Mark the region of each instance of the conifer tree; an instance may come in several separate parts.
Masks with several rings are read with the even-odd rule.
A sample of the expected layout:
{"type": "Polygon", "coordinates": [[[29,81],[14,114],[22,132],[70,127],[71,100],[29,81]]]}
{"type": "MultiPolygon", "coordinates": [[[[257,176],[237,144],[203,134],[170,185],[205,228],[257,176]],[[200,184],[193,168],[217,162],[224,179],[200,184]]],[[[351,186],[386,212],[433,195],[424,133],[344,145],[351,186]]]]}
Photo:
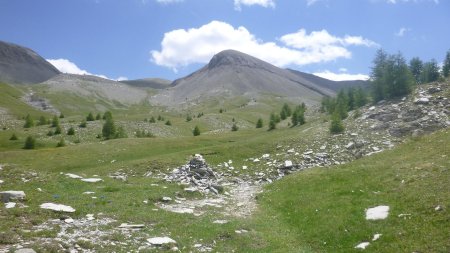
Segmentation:
{"type": "Polygon", "coordinates": [[[200,134],[200,130],[198,126],[195,126],[194,130],[193,128],[193,135],[195,136],[199,136],[200,134]]]}
{"type": "Polygon", "coordinates": [[[256,124],[256,128],[262,128],[263,126],[263,122],[262,118],[259,118],[256,124]]]}
{"type": "Polygon", "coordinates": [[[13,133],[9,140],[18,140],[18,138],[16,134],[14,133],[13,133]]]}
{"type": "Polygon", "coordinates": [[[423,70],[423,64],[422,60],[419,59],[421,58],[415,57],[411,59],[409,64],[409,68],[413,76],[416,83],[417,84],[419,84],[421,81],[421,74],[423,70]]]}
{"type": "Polygon", "coordinates": [[[25,116],[25,123],[23,127],[26,128],[30,128],[34,126],[34,120],[31,118],[30,114],[27,114],[26,118],[25,116]]]}
{"type": "Polygon", "coordinates": [[[58,143],[57,143],[56,147],[62,147],[66,146],[65,141],[62,137],[58,143]]]}
{"type": "Polygon", "coordinates": [[[71,126],[67,132],[67,135],[74,135],[75,133],[75,129],[72,127],[71,126]]]}
{"type": "Polygon", "coordinates": [[[38,125],[46,125],[47,123],[47,118],[46,120],[45,116],[40,116],[38,125]]]}
{"type": "Polygon", "coordinates": [[[92,112],[89,112],[88,116],[86,118],[87,121],[95,121],[94,114],[93,116],[92,112]]]}
{"type": "Polygon", "coordinates": [[[338,112],[334,112],[331,118],[330,131],[333,134],[335,134],[343,132],[345,128],[344,127],[340,116],[338,112]]]}
{"type": "Polygon", "coordinates": [[[52,127],[56,127],[59,126],[59,120],[57,116],[55,115],[52,120],[52,124],[51,125],[52,127]]]}
{"type": "Polygon", "coordinates": [[[54,135],[57,135],[62,133],[62,130],[60,126],[61,125],[57,125],[54,132],[54,135]]]}
{"type": "Polygon", "coordinates": [[[238,131],[239,128],[238,127],[235,122],[232,126],[231,131],[238,131]]]}
{"type": "Polygon", "coordinates": [[[26,139],[24,146],[24,149],[34,149],[35,147],[36,142],[34,138],[32,136],[28,136],[26,139]]]}
{"type": "Polygon", "coordinates": [[[423,69],[421,77],[421,83],[425,83],[434,82],[438,80],[440,75],[439,72],[439,67],[437,63],[433,58],[431,61],[424,63],[423,69]]]}
{"type": "Polygon", "coordinates": [[[448,52],[447,50],[446,56],[444,60],[444,64],[442,70],[443,76],[446,78],[450,76],[450,49],[448,52]]]}
{"type": "Polygon", "coordinates": [[[116,134],[116,129],[115,124],[112,117],[112,114],[107,112],[104,116],[105,120],[105,122],[102,128],[102,136],[106,139],[110,139],[115,138],[116,134]]]}

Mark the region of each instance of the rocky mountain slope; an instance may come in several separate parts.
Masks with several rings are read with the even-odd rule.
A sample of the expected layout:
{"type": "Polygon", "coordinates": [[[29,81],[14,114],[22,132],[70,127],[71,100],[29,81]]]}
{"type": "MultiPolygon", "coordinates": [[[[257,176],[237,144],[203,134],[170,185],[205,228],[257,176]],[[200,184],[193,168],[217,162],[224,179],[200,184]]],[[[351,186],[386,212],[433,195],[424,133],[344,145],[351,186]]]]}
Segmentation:
{"type": "Polygon", "coordinates": [[[131,87],[128,85],[118,82],[94,76],[84,75],[60,74],[40,84],[50,91],[50,93],[61,92],[69,94],[74,94],[79,96],[104,99],[111,102],[116,101],[125,104],[133,104],[138,103],[147,97],[147,93],[138,88],[131,87]]]}
{"type": "Polygon", "coordinates": [[[9,83],[26,84],[33,84],[45,81],[61,73],[52,65],[31,49],[14,44],[0,41],[0,81],[9,83]]]}
{"type": "Polygon", "coordinates": [[[143,79],[129,80],[121,81],[119,82],[123,83],[136,87],[148,88],[159,89],[165,89],[171,87],[171,81],[165,79],[155,78],[145,78],[143,79]]]}
{"type": "Polygon", "coordinates": [[[367,81],[360,80],[340,81],[334,81],[323,78],[312,74],[306,73],[300,71],[289,69],[287,70],[315,84],[320,87],[332,90],[336,92],[337,92],[341,89],[344,89],[352,87],[360,87],[366,90],[370,89],[370,83],[367,81]]]}
{"type": "Polygon", "coordinates": [[[249,55],[233,50],[225,50],[215,55],[208,64],[199,70],[186,77],[176,80],[172,84],[173,88],[155,96],[152,100],[157,103],[169,105],[172,104],[181,104],[201,98],[216,97],[229,97],[241,95],[252,97],[262,94],[269,94],[287,97],[300,97],[305,100],[310,101],[316,101],[325,95],[335,95],[334,91],[330,89],[318,86],[314,83],[285,69],[281,69],[249,55]]]}

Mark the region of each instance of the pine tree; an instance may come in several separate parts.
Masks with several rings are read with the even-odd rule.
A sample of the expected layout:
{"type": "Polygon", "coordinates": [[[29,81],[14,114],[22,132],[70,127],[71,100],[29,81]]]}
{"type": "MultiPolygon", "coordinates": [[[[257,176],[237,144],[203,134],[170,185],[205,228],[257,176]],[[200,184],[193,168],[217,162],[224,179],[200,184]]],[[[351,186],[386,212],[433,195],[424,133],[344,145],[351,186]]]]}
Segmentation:
{"type": "Polygon", "coordinates": [[[117,129],[116,133],[114,137],[115,138],[127,138],[128,136],[125,131],[123,127],[121,126],[120,125],[117,129]]]}
{"type": "Polygon", "coordinates": [[[424,83],[434,82],[438,80],[440,75],[439,72],[439,67],[436,61],[437,60],[432,59],[431,61],[424,63],[423,69],[421,77],[421,82],[424,83]]]}
{"type": "Polygon", "coordinates": [[[102,128],[102,136],[106,139],[110,139],[115,138],[116,134],[116,129],[115,124],[113,120],[112,115],[109,115],[105,117],[105,122],[102,128]]]}
{"type": "Polygon", "coordinates": [[[23,127],[26,128],[30,128],[34,126],[34,120],[31,118],[30,114],[27,114],[26,118],[25,116],[25,123],[23,127]]]}
{"type": "Polygon", "coordinates": [[[194,130],[193,128],[193,135],[195,136],[199,136],[200,134],[200,130],[198,126],[195,126],[194,130]]]}
{"type": "Polygon", "coordinates": [[[36,142],[34,138],[32,136],[28,136],[26,139],[24,146],[24,149],[34,149],[35,147],[36,142]]]}
{"type": "Polygon", "coordinates": [[[67,132],[67,135],[74,135],[75,133],[75,129],[72,127],[71,126],[67,132]]]}
{"type": "Polygon", "coordinates": [[[256,128],[262,128],[263,126],[263,122],[262,118],[259,118],[256,124],[256,128]]]}
{"type": "Polygon", "coordinates": [[[59,126],[59,120],[57,116],[55,115],[52,120],[52,124],[51,125],[52,127],[56,127],[59,126]]]}
{"type": "Polygon", "coordinates": [[[62,130],[60,126],[61,125],[57,125],[54,132],[54,135],[57,135],[62,133],[62,130]]]}
{"type": "Polygon", "coordinates": [[[97,113],[96,118],[96,120],[100,120],[101,118],[101,117],[100,113],[97,113]]]}
{"type": "Polygon", "coordinates": [[[292,115],[292,111],[288,104],[286,103],[285,102],[281,110],[280,115],[281,120],[285,120],[286,118],[291,116],[292,115]]]}
{"type": "Polygon", "coordinates": [[[87,121],[95,121],[94,114],[93,116],[92,112],[89,112],[88,116],[86,118],[87,121]]]}
{"type": "Polygon", "coordinates": [[[367,104],[368,100],[367,95],[361,87],[357,87],[355,91],[355,104],[356,108],[362,107],[363,106],[367,104]]]}
{"type": "Polygon", "coordinates": [[[38,125],[46,125],[47,123],[47,118],[46,120],[45,116],[40,116],[38,125]]]}
{"type": "Polygon", "coordinates": [[[106,111],[103,115],[102,119],[105,120],[109,119],[107,118],[112,118],[112,113],[110,111],[106,111]]]}
{"type": "Polygon", "coordinates": [[[186,117],[186,121],[188,122],[192,121],[192,116],[188,114],[186,117]]]}
{"type": "Polygon", "coordinates": [[[344,130],[345,129],[342,123],[341,117],[340,116],[338,112],[334,112],[331,118],[330,132],[333,134],[342,133],[344,130]]]}
{"type": "Polygon", "coordinates": [[[421,58],[415,57],[411,59],[409,64],[409,68],[413,76],[416,83],[417,84],[419,84],[421,81],[421,74],[423,70],[423,64],[422,60],[419,59],[421,58]]]}
{"type": "Polygon", "coordinates": [[[63,113],[62,112],[59,116],[59,118],[64,118],[65,117],[63,113]]]}
{"type": "Polygon", "coordinates": [[[448,51],[447,51],[442,70],[443,76],[446,78],[450,76],[450,50],[448,51]]]}
{"type": "Polygon", "coordinates": [[[149,121],[151,123],[156,123],[156,119],[152,116],[149,121]]]}
{"type": "Polygon", "coordinates": [[[165,123],[165,125],[170,126],[172,125],[170,120],[167,120],[165,123]]]}
{"type": "Polygon", "coordinates": [[[50,129],[47,133],[47,136],[53,136],[54,134],[55,133],[51,130],[50,129]]]}
{"type": "Polygon", "coordinates": [[[276,129],[277,119],[277,117],[273,112],[270,116],[269,124],[269,128],[268,130],[270,131],[276,129]]]}
{"type": "Polygon", "coordinates": [[[231,131],[238,131],[239,128],[238,127],[235,122],[232,126],[231,131]]]}
{"type": "Polygon", "coordinates": [[[371,76],[371,80],[373,91],[373,98],[376,102],[384,99],[385,97],[386,84],[385,80],[386,72],[386,64],[388,56],[386,52],[384,50],[380,49],[379,49],[376,54],[375,58],[373,61],[374,66],[372,68],[371,76]]]}

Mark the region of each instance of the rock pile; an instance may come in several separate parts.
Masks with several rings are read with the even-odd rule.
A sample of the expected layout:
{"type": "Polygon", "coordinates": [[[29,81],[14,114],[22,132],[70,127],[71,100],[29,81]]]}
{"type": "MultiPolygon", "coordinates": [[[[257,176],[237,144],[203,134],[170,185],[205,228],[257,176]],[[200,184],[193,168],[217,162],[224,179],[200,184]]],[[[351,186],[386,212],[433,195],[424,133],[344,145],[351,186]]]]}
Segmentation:
{"type": "Polygon", "coordinates": [[[218,194],[222,192],[223,188],[220,184],[221,180],[220,175],[214,172],[209,166],[206,162],[204,158],[199,154],[195,154],[190,161],[186,164],[178,168],[174,169],[170,175],[166,175],[164,179],[169,182],[178,182],[182,184],[192,186],[185,189],[191,192],[197,190],[203,193],[207,193],[212,192],[218,194]]]}

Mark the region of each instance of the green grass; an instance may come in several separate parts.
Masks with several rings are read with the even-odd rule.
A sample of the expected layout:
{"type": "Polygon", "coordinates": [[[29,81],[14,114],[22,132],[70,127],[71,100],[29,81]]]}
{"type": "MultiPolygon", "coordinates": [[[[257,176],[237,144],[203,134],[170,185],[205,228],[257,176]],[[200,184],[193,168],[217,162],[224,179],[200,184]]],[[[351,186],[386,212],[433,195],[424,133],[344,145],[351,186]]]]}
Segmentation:
{"type": "Polygon", "coordinates": [[[410,141],[391,151],[388,151],[344,165],[330,168],[315,168],[285,178],[268,186],[259,198],[259,212],[249,224],[255,231],[258,241],[262,244],[261,248],[254,247],[254,238],[249,239],[241,252],[300,252],[304,249],[309,249],[313,252],[358,252],[354,247],[361,242],[370,241],[375,233],[383,234],[381,238],[370,245],[364,252],[450,252],[450,233],[448,208],[450,203],[450,161],[449,156],[450,132],[445,130],[435,134],[410,141]],[[365,209],[378,205],[388,205],[391,209],[388,219],[377,221],[365,221],[365,209]],[[434,211],[437,205],[444,206],[444,211],[434,211]],[[400,214],[411,214],[400,218],[400,214]]]}
{"type": "Polygon", "coordinates": [[[24,117],[29,114],[37,120],[41,115],[48,117],[49,114],[38,110],[30,106],[21,100],[21,98],[24,94],[21,90],[13,86],[4,83],[0,83],[0,108],[6,108],[9,114],[16,117],[16,118],[20,118],[24,117]]]}

